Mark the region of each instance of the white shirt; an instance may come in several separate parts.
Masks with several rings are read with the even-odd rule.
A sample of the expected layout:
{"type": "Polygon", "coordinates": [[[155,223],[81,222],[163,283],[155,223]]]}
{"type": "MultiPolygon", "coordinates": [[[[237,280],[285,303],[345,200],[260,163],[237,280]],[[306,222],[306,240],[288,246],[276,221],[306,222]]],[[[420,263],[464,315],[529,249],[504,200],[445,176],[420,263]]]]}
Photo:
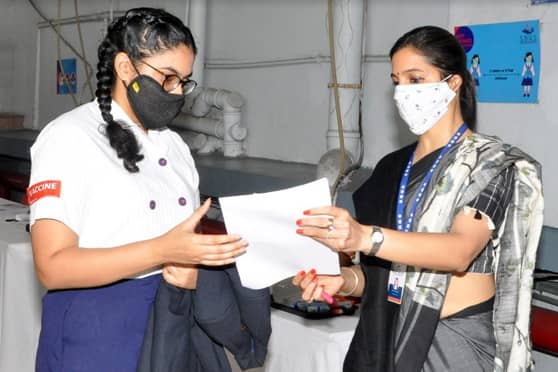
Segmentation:
{"type": "Polygon", "coordinates": [[[147,134],[133,122],[113,100],[111,113],[116,121],[128,125],[137,138],[144,159],[136,164],[140,169],[138,173],[130,173],[123,166],[122,159],[118,158],[104,133],[106,124],[102,118],[97,102],[93,101],[64,114],[51,122],[42,130],[31,149],[32,164],[28,199],[37,199],[30,206],[31,225],[38,219],[54,219],[63,223],[78,235],[80,248],[101,248],[117,246],[160,236],[189,217],[199,205],[199,177],[189,149],[178,134],[168,129],[157,131],[150,130],[147,134]]]}

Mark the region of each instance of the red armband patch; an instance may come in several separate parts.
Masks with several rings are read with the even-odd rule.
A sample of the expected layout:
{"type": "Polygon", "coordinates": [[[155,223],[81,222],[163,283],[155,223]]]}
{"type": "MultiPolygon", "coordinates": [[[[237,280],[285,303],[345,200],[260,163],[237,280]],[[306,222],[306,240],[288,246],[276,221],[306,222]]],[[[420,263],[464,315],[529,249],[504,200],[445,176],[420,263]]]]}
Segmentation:
{"type": "Polygon", "coordinates": [[[43,181],[30,186],[27,188],[26,193],[27,200],[30,205],[42,198],[48,196],[60,197],[61,187],[61,181],[53,180],[46,180],[48,181],[43,181]]]}

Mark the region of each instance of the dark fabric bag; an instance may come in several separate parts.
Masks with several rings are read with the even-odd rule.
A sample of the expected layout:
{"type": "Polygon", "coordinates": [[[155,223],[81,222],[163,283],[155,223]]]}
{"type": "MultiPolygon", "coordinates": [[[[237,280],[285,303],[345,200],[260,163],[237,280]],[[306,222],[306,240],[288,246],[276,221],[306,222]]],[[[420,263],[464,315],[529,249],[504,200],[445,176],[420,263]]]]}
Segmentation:
{"type": "Polygon", "coordinates": [[[267,351],[267,345],[271,334],[270,315],[270,295],[268,289],[251,290],[241,286],[236,266],[230,266],[226,268],[200,268],[198,276],[198,285],[196,290],[187,290],[175,287],[163,281],[158,291],[145,336],[137,372],[230,372],[231,370],[224,348],[231,352],[242,369],[255,368],[263,365],[267,351]]]}

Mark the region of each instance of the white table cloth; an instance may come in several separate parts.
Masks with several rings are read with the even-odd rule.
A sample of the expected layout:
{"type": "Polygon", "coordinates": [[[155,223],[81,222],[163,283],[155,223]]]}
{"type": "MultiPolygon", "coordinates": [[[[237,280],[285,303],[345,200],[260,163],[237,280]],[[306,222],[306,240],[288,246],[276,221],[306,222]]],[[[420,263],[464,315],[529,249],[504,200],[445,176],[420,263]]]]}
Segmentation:
{"type": "Polygon", "coordinates": [[[0,198],[0,372],[34,372],[35,355],[40,328],[41,300],[44,290],[38,281],[35,274],[29,233],[25,229],[27,221],[9,221],[20,215],[24,214],[28,211],[25,206],[0,198]]]}
{"type": "Polygon", "coordinates": [[[269,345],[267,358],[263,370],[267,372],[293,372],[297,371],[320,372],[341,372],[344,358],[355,330],[358,319],[358,312],[351,316],[341,316],[333,318],[316,320],[303,318],[280,310],[273,309],[271,318],[272,334],[269,345]]]}

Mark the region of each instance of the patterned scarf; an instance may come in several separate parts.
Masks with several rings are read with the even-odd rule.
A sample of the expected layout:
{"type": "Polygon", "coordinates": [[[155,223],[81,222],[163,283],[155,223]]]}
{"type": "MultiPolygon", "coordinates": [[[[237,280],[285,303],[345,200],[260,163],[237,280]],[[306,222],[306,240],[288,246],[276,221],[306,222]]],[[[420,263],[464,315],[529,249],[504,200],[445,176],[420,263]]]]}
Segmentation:
{"type": "MultiPolygon", "coordinates": [[[[543,200],[540,165],[521,150],[503,143],[497,138],[479,134],[472,134],[461,143],[454,158],[450,160],[430,193],[426,196],[415,229],[421,232],[448,232],[455,216],[484,189],[491,180],[507,167],[514,166],[514,193],[507,210],[505,218],[493,241],[495,248],[495,268],[496,290],[493,315],[496,344],[495,372],[529,371],[532,366],[529,326],[531,295],[537,248],[543,221],[543,200]]],[[[414,267],[407,270],[406,291],[402,304],[396,339],[395,362],[397,371],[419,371],[424,363],[435,331],[451,274],[414,267]]]]}

